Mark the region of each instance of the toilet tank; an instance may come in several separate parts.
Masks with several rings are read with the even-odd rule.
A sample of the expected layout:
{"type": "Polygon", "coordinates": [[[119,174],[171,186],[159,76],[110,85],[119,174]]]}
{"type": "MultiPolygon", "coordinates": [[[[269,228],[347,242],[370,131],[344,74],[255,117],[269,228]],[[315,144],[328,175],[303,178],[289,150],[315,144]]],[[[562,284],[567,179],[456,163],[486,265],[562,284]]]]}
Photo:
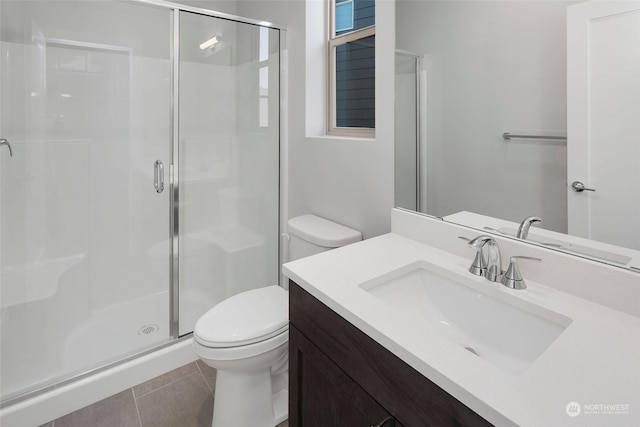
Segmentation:
{"type": "Polygon", "coordinates": [[[323,252],[335,248],[347,245],[362,240],[362,234],[358,231],[314,215],[309,214],[291,218],[288,222],[288,229],[290,237],[289,248],[289,260],[291,261],[323,252]]]}

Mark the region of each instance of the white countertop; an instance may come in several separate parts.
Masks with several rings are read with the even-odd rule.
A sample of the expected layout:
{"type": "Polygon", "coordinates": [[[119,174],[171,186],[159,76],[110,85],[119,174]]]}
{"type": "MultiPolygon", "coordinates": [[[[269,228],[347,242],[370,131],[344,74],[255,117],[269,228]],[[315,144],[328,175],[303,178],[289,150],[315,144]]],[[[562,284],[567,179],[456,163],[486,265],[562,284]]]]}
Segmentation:
{"type": "Polygon", "coordinates": [[[283,268],[284,274],[329,307],[450,394],[495,425],[552,426],[640,426],[640,319],[567,293],[527,280],[527,290],[513,290],[468,273],[473,253],[464,258],[394,233],[385,235],[285,264],[283,268]],[[414,325],[391,307],[358,286],[363,283],[417,261],[426,261],[460,274],[468,274],[481,291],[488,289],[490,293],[505,293],[572,319],[571,325],[523,372],[518,374],[506,371],[478,357],[424,326],[414,325]],[[582,406],[582,414],[571,418],[565,409],[571,401],[584,405],[619,405],[615,407],[582,406]],[[619,414],[604,413],[610,409],[619,410],[619,414]]]}

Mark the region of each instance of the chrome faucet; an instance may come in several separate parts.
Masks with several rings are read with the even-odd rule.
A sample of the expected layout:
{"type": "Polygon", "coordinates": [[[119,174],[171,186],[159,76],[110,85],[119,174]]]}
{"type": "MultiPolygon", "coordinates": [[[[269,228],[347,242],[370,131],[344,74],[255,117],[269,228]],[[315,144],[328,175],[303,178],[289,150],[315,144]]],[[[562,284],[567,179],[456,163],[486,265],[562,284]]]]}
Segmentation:
{"type": "Polygon", "coordinates": [[[526,289],[526,285],[518,266],[518,260],[521,259],[541,262],[541,259],[527,256],[511,256],[509,266],[507,271],[502,271],[501,264],[501,256],[498,244],[493,237],[486,235],[482,235],[470,240],[461,236],[458,238],[468,241],[468,245],[476,250],[477,252],[469,271],[473,274],[483,277],[492,282],[498,282],[507,287],[513,289],[526,289]],[[483,248],[487,245],[487,256],[485,261],[483,248]]]}
{"type": "Polygon", "coordinates": [[[468,242],[470,243],[467,244],[478,251],[475,259],[470,269],[472,273],[485,277],[488,280],[494,282],[499,282],[502,278],[501,257],[499,247],[497,243],[493,237],[486,235],[481,235],[468,242]],[[486,265],[481,265],[484,263],[483,246],[488,246],[486,265]],[[483,268],[476,268],[478,267],[485,267],[483,268]]]}
{"type": "Polygon", "coordinates": [[[542,219],[536,216],[531,216],[526,218],[521,222],[519,227],[517,231],[516,237],[525,240],[528,235],[530,227],[534,224],[538,223],[542,223],[542,219]]]}

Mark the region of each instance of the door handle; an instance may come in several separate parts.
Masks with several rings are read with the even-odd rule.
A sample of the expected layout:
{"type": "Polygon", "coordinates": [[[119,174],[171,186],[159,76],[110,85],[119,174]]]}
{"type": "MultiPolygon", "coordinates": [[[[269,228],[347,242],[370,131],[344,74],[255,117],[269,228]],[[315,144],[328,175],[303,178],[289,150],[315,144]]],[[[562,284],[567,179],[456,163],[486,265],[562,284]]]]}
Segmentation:
{"type": "Polygon", "coordinates": [[[0,146],[5,145],[7,146],[9,150],[10,156],[11,157],[13,156],[12,152],[12,148],[8,140],[6,139],[0,139],[0,146]]]}
{"type": "Polygon", "coordinates": [[[594,192],[596,191],[595,189],[587,188],[585,186],[582,182],[578,181],[574,181],[571,185],[572,190],[579,193],[585,191],[590,191],[594,192]]]}
{"type": "Polygon", "coordinates": [[[164,166],[161,160],[157,160],[154,164],[154,186],[157,193],[162,193],[164,189],[164,166]]]}

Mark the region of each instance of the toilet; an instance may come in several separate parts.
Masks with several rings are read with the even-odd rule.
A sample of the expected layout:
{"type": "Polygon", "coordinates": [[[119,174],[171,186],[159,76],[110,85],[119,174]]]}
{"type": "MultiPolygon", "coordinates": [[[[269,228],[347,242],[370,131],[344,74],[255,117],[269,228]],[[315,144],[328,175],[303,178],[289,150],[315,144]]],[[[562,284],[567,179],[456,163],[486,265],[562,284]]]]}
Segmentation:
{"type": "MultiPolygon", "coordinates": [[[[288,418],[288,292],[277,284],[237,294],[219,303],[203,315],[196,323],[193,335],[194,352],[203,362],[217,370],[212,426],[217,427],[273,427],[288,418]]],[[[304,215],[288,220],[289,241],[289,259],[294,260],[316,254],[362,240],[362,234],[357,231],[314,215],[304,215]]]]}

